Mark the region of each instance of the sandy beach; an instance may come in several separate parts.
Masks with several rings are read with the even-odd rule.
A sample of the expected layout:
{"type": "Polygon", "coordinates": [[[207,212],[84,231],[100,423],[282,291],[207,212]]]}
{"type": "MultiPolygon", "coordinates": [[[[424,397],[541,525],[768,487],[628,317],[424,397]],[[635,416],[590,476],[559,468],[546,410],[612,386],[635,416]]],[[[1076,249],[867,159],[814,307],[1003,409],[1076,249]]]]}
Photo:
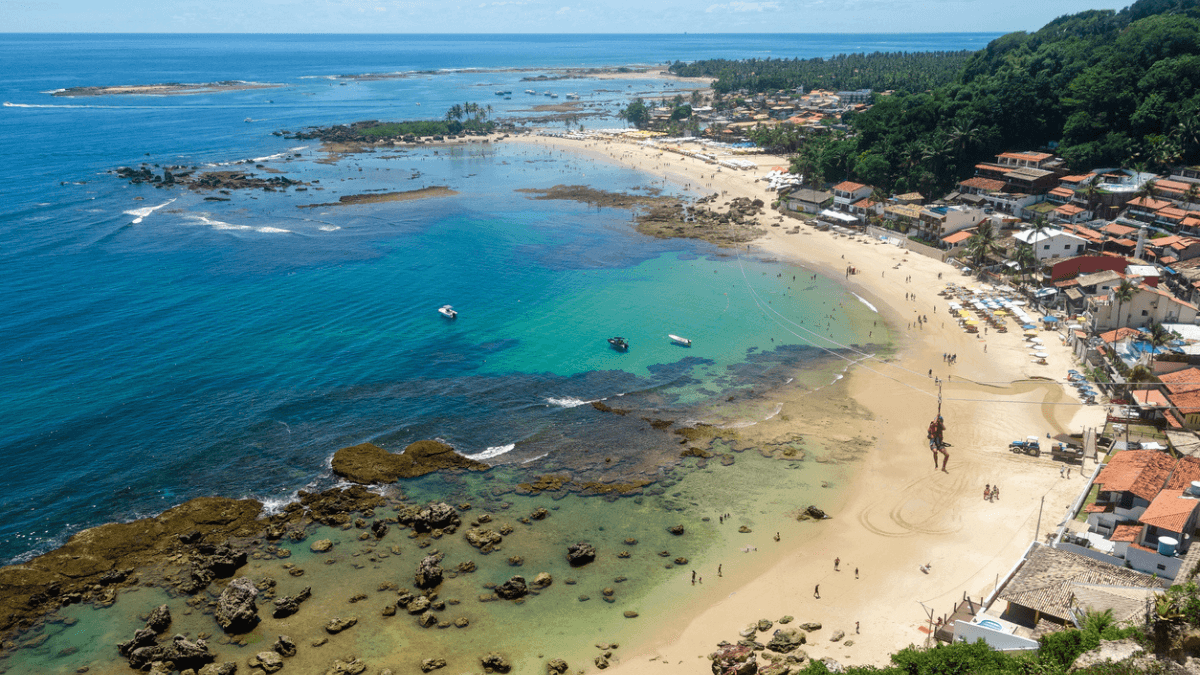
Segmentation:
{"type": "MultiPolygon", "coordinates": [[[[714,601],[685,602],[676,623],[661,626],[644,651],[626,655],[614,672],[695,673],[697,661],[754,621],[792,615],[799,621],[823,623],[804,648],[812,658],[830,657],[849,665],[885,664],[892,653],[908,645],[927,643],[927,617],[947,615],[965,594],[977,600],[991,592],[1033,539],[1054,530],[1096,466],[1091,459],[1064,480],[1048,453],[1039,458],[1009,453],[1007,443],[1030,434],[1074,432],[1104,423],[1103,408],[1083,406],[1059,385],[1030,378],[1062,379],[1073,364],[1071,353],[1054,332],[1043,332],[1048,364],[1035,363],[1019,331],[966,335],[947,314],[947,301],[936,294],[949,281],[980,286],[944,263],[863,236],[847,237],[801,225],[800,234],[787,235],[784,228],[772,228],[751,247],[753,254],[784,259],[844,281],[850,290],[878,309],[898,336],[898,352],[888,363],[872,360],[851,368],[840,390],[871,412],[856,433],[877,439],[858,466],[844,502],[821,527],[799,530],[776,545],[766,531],[747,543],[779,551],[779,560],[765,573],[750,578],[704,571],[728,592],[714,601]],[[937,412],[936,378],[942,380],[947,440],[952,444],[948,472],[933,469],[924,429],[937,412]],[[982,498],[985,484],[1000,484],[1001,499],[990,502],[982,498]],[[846,631],[846,640],[832,643],[828,638],[834,630],[846,631]],[[854,265],[860,273],[845,277],[846,265],[854,265]],[[957,354],[956,364],[947,364],[942,354],[957,354]],[[919,315],[928,318],[922,329],[915,322],[919,315]],[[931,563],[929,575],[918,567],[931,563]]],[[[721,192],[723,201],[737,196],[773,200],[757,178],[771,168],[787,166],[786,158],[751,154],[759,170],[719,169],[702,161],[628,142],[580,141],[549,137],[524,137],[513,140],[576,153],[593,160],[623,162],[700,193],[721,192]]],[[[764,439],[806,428],[805,410],[796,408],[754,428],[764,439]]]]}

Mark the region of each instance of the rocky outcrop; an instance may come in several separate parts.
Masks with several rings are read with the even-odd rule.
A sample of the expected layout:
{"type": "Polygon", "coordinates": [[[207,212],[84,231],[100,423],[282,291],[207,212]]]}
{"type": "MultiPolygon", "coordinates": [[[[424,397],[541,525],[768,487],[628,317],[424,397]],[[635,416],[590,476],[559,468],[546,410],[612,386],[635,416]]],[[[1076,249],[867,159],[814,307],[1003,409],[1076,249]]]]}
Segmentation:
{"type": "Polygon", "coordinates": [[[134,636],[129,640],[118,644],[118,653],[122,656],[127,658],[131,656],[133,652],[141,648],[153,646],[157,644],[157,635],[151,628],[142,628],[135,632],[134,636]]]}
{"type": "Polygon", "coordinates": [[[739,644],[724,647],[716,652],[712,657],[712,671],[714,675],[754,675],[757,671],[757,662],[753,647],[739,644]]]}
{"type": "Polygon", "coordinates": [[[490,468],[487,464],[469,459],[456,453],[451,446],[435,441],[426,440],[410,444],[400,455],[392,454],[379,447],[369,443],[339,449],[332,459],[332,469],[334,473],[351,481],[364,484],[391,483],[400,478],[413,478],[444,469],[464,469],[474,471],[484,471],[490,468]]]}
{"type": "Polygon", "coordinates": [[[382,520],[374,520],[371,525],[371,531],[377,540],[382,539],[388,532],[390,528],[386,522],[382,520]]]}
{"type": "Polygon", "coordinates": [[[357,624],[358,619],[356,617],[344,618],[335,617],[329,620],[325,626],[325,630],[330,634],[337,634],[357,624]]]}
{"type": "Polygon", "coordinates": [[[422,559],[417,568],[414,578],[414,582],[417,587],[425,589],[434,588],[442,582],[444,570],[439,564],[442,558],[441,554],[427,556],[422,559]]]}
{"type": "Polygon", "coordinates": [[[286,657],[294,657],[297,653],[297,646],[287,635],[279,635],[273,646],[274,651],[280,655],[286,657]]]}
{"type": "Polygon", "coordinates": [[[263,672],[269,675],[277,672],[283,668],[283,662],[280,654],[273,651],[260,652],[253,656],[248,661],[248,665],[252,668],[261,668],[263,672]]]}
{"type": "Polygon", "coordinates": [[[274,601],[275,608],[273,614],[274,618],[284,618],[296,613],[299,609],[301,604],[311,596],[311,587],[305,587],[301,592],[294,596],[285,596],[278,598],[274,601]]]}
{"type": "Polygon", "coordinates": [[[152,611],[147,620],[146,627],[155,633],[160,634],[166,631],[169,627],[172,621],[171,615],[168,606],[164,604],[152,611]]]}
{"type": "Polygon", "coordinates": [[[466,531],[465,538],[470,545],[478,549],[483,553],[490,553],[502,542],[503,536],[493,530],[472,528],[466,531]]]}
{"type": "Polygon", "coordinates": [[[1079,655],[1072,664],[1070,668],[1072,672],[1103,664],[1107,662],[1120,662],[1141,656],[1145,653],[1145,648],[1132,638],[1124,640],[1101,640],[1099,646],[1079,655]]]}
{"type": "Polygon", "coordinates": [[[312,543],[310,546],[310,550],[315,553],[322,553],[330,551],[333,547],[333,542],[328,539],[322,539],[312,543]]]}
{"type": "Polygon", "coordinates": [[[255,601],[258,591],[254,583],[248,577],[240,577],[230,582],[219,598],[214,613],[214,617],[219,626],[227,633],[237,633],[246,632],[253,629],[259,620],[255,601]]]}
{"type": "Polygon", "coordinates": [[[157,661],[170,661],[179,669],[198,669],[215,661],[215,655],[209,651],[205,640],[199,639],[193,642],[182,635],[175,635],[170,645],[158,645],[142,647],[134,650],[129,657],[130,666],[136,669],[142,669],[157,661]]]}
{"type": "Polygon", "coordinates": [[[497,653],[493,652],[482,657],[481,664],[485,672],[508,673],[511,669],[511,664],[504,657],[497,653]]]}
{"type": "Polygon", "coordinates": [[[570,565],[575,567],[584,565],[593,562],[596,556],[596,550],[590,543],[580,542],[568,547],[567,560],[570,565]]]}
{"type": "Polygon", "coordinates": [[[766,649],[779,653],[791,653],[807,642],[807,634],[799,628],[782,628],[775,631],[772,638],[766,645],[766,649]]]}
{"type": "Polygon", "coordinates": [[[549,573],[541,572],[536,575],[532,583],[532,586],[537,589],[544,589],[550,586],[553,582],[553,577],[549,573]]]}
{"type": "Polygon", "coordinates": [[[440,530],[446,533],[453,533],[461,523],[461,519],[454,507],[442,502],[436,502],[422,507],[406,507],[399,510],[397,514],[398,521],[413,528],[415,532],[426,533],[440,530]]]}
{"type": "Polygon", "coordinates": [[[236,675],[238,665],[234,662],[225,662],[221,664],[212,663],[204,666],[197,672],[197,675],[236,675]]]}
{"type": "Polygon", "coordinates": [[[422,660],[420,667],[422,672],[426,673],[443,668],[447,665],[446,659],[436,658],[430,658],[422,660]]]}
{"type": "Polygon", "coordinates": [[[569,669],[568,663],[561,659],[555,658],[547,662],[546,667],[547,675],[564,675],[569,669]]]}
{"type": "Polygon", "coordinates": [[[497,587],[495,590],[496,595],[503,599],[512,600],[523,597],[528,594],[529,590],[525,580],[522,576],[517,575],[512,577],[507,581],[497,587]]]}
{"type": "Polygon", "coordinates": [[[679,524],[674,526],[668,527],[667,530],[670,534],[677,536],[681,536],[685,533],[685,529],[683,525],[679,524]]]}

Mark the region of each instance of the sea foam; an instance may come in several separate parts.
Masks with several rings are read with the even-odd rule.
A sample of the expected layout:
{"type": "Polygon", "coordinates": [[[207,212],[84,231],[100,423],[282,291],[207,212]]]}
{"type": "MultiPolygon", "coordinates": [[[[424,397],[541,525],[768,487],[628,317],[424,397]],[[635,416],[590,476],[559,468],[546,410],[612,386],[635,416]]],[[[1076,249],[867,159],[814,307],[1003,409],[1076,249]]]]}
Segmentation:
{"type": "Polygon", "coordinates": [[[125,211],[124,214],[135,216],[135,220],[130,221],[134,224],[140,224],[147,217],[155,211],[168,205],[175,201],[174,198],[164,203],[156,206],[155,206],[125,211]]]}
{"type": "Polygon", "coordinates": [[[515,447],[515,443],[511,443],[506,445],[489,447],[484,451],[477,454],[469,455],[463,455],[469,459],[480,461],[494,458],[512,451],[515,447]]]}
{"type": "Polygon", "coordinates": [[[878,309],[873,305],[869,302],[857,294],[852,292],[852,295],[858,299],[861,303],[865,305],[874,312],[878,314],[878,309]]]}
{"type": "Polygon", "coordinates": [[[584,400],[572,397],[562,397],[560,398],[550,397],[545,400],[552,405],[563,408],[572,408],[591,403],[593,401],[584,400]]]}

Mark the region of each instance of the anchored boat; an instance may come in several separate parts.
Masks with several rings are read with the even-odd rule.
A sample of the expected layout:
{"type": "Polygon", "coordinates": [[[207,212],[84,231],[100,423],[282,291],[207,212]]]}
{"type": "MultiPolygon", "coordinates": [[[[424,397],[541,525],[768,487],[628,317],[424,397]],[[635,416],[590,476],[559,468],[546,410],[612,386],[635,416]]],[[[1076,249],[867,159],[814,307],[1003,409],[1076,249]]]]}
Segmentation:
{"type": "Polygon", "coordinates": [[[622,337],[612,337],[607,340],[611,347],[618,351],[624,352],[628,350],[628,343],[626,339],[622,337]]]}
{"type": "Polygon", "coordinates": [[[457,311],[453,309],[451,305],[447,304],[439,308],[438,312],[448,319],[456,319],[457,315],[457,311]]]}
{"type": "Polygon", "coordinates": [[[668,337],[673,341],[678,344],[685,346],[691,346],[692,342],[691,340],[674,334],[669,334],[668,337]]]}

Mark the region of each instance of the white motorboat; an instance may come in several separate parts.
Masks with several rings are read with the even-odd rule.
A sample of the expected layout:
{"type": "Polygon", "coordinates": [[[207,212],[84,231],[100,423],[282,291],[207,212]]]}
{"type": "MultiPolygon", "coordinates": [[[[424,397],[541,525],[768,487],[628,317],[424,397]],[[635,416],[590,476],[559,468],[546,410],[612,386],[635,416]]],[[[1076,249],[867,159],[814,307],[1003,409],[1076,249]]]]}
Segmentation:
{"type": "Polygon", "coordinates": [[[691,340],[674,334],[669,334],[668,337],[673,341],[678,344],[685,346],[691,346],[692,342],[691,340]]]}
{"type": "Polygon", "coordinates": [[[457,316],[457,311],[453,309],[451,305],[447,304],[439,308],[438,312],[448,319],[455,319],[457,316]]]}

